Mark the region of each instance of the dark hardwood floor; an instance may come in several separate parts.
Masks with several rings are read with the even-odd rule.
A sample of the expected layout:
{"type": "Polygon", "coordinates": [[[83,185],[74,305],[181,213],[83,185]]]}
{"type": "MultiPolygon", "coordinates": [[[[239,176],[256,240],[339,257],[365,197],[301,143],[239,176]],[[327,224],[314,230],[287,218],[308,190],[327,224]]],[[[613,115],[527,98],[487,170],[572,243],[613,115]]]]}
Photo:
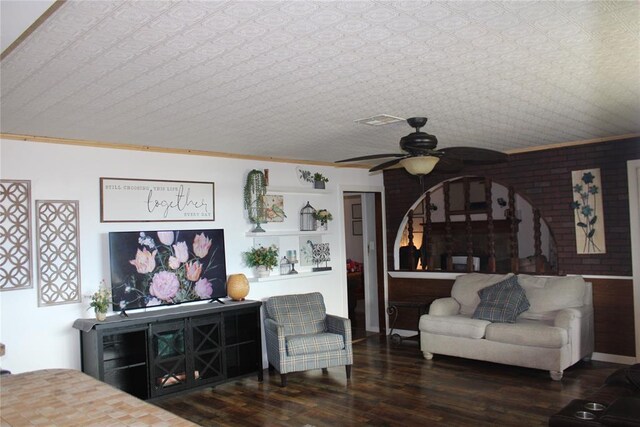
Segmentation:
{"type": "Polygon", "coordinates": [[[330,368],[326,374],[319,370],[288,374],[288,387],[281,389],[279,374],[265,372],[265,380],[260,384],[255,376],[155,402],[159,406],[203,426],[417,426],[545,426],[550,416],[574,398],[585,396],[597,389],[608,375],[624,365],[600,362],[581,362],[566,371],[562,382],[551,381],[548,372],[436,355],[432,361],[423,360],[417,342],[407,342],[394,347],[383,338],[373,336],[354,343],[354,362],[351,381],[346,381],[344,368],[330,368]]]}

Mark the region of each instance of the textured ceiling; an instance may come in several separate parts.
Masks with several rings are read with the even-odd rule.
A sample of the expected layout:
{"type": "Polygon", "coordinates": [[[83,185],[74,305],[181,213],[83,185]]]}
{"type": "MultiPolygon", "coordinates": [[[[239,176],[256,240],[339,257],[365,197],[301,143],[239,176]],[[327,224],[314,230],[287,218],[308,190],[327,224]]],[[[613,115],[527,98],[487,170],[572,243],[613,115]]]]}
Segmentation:
{"type": "Polygon", "coordinates": [[[1,132],[8,133],[322,161],[376,153],[399,152],[398,140],[412,130],[403,122],[378,127],[356,124],[354,120],[379,114],[430,117],[425,130],[438,136],[439,147],[472,146],[505,151],[562,142],[615,136],[640,132],[640,4],[634,1],[590,2],[371,2],[258,1],[254,2],[180,1],[68,1],[1,62],[1,132]]]}

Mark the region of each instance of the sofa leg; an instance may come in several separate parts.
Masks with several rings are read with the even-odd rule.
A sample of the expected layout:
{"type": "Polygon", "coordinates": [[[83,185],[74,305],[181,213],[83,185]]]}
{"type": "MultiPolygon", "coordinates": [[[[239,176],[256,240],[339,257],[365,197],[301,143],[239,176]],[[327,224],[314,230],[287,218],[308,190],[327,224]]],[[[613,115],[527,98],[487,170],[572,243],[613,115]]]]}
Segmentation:
{"type": "Polygon", "coordinates": [[[426,360],[432,360],[434,356],[433,353],[427,352],[423,352],[423,355],[426,360]]]}
{"type": "Polygon", "coordinates": [[[346,373],[346,377],[348,381],[351,377],[351,365],[345,365],[346,373]]]}
{"type": "Polygon", "coordinates": [[[584,362],[591,362],[592,358],[592,353],[591,353],[587,355],[581,359],[584,362]]]}
{"type": "Polygon", "coordinates": [[[562,379],[563,375],[563,371],[550,371],[549,370],[551,379],[555,381],[559,381],[562,379]]]}
{"type": "Polygon", "coordinates": [[[286,387],[287,385],[287,376],[288,375],[280,373],[281,379],[281,387],[286,387]]]}

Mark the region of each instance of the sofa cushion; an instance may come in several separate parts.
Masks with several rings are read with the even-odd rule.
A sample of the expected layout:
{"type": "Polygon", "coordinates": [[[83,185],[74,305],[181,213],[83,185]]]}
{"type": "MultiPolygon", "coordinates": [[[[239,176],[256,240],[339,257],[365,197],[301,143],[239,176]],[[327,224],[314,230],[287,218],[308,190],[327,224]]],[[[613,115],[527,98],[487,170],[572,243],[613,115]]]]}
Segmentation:
{"type": "Polygon", "coordinates": [[[473,319],[462,315],[450,316],[436,316],[427,314],[420,317],[419,328],[421,331],[440,335],[479,339],[483,338],[485,334],[485,328],[491,323],[485,320],[473,319]]]}
{"type": "Polygon", "coordinates": [[[478,291],[501,281],[513,275],[512,273],[504,275],[496,274],[468,273],[458,276],[454,283],[451,292],[451,296],[461,305],[460,313],[471,316],[480,302],[478,291]]]}
{"type": "Polygon", "coordinates": [[[294,335],[311,334],[325,332],[326,328],[326,311],[322,294],[315,292],[316,293],[276,296],[270,297],[265,303],[265,308],[268,316],[284,327],[285,336],[294,335]]]}
{"type": "Polygon", "coordinates": [[[318,333],[320,334],[297,335],[287,337],[286,340],[287,354],[291,356],[310,354],[315,354],[344,349],[344,340],[341,335],[330,333],[318,333]]]}
{"type": "Polygon", "coordinates": [[[517,276],[511,276],[506,279],[486,288],[481,289],[478,293],[479,294],[480,302],[473,314],[472,318],[487,320],[492,322],[515,323],[517,316],[529,308],[529,304],[524,290],[518,283],[517,276]]]}
{"type": "Polygon", "coordinates": [[[521,317],[533,319],[552,319],[555,315],[556,311],[566,308],[580,307],[584,305],[586,285],[584,279],[580,276],[550,277],[540,277],[521,274],[517,276],[519,283],[525,290],[530,306],[526,312],[521,317]]]}
{"type": "Polygon", "coordinates": [[[517,323],[513,324],[495,323],[487,326],[485,336],[486,340],[517,345],[536,347],[553,348],[560,348],[568,343],[568,335],[565,329],[542,324],[528,323],[517,323]]]}

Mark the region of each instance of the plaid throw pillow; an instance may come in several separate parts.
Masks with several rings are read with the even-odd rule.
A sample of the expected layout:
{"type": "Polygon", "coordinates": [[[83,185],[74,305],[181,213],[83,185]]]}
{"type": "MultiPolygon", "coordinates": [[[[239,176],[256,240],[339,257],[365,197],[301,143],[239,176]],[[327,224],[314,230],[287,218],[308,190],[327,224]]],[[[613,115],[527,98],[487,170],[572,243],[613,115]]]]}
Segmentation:
{"type": "Polygon", "coordinates": [[[517,316],[528,309],[530,305],[523,288],[519,284],[515,275],[486,288],[482,289],[478,292],[481,301],[472,315],[473,318],[491,321],[501,323],[515,323],[517,316]]]}

